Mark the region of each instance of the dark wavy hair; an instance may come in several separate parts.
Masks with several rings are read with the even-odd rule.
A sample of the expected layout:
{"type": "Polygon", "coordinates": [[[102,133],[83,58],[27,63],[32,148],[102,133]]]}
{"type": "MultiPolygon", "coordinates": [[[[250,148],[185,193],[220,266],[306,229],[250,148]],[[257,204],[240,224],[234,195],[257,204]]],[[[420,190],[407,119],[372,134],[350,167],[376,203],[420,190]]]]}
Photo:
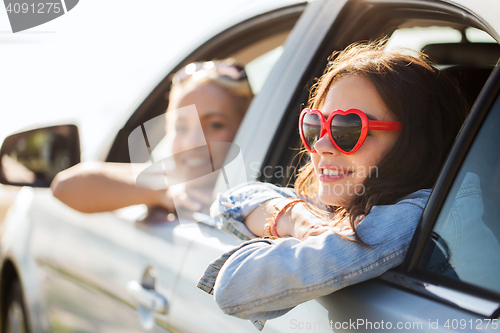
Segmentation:
{"type": "MultiPolygon", "coordinates": [[[[393,204],[415,191],[432,187],[467,113],[467,104],[457,84],[452,78],[436,69],[425,54],[411,55],[403,50],[384,50],[386,39],[372,42],[352,44],[344,50],[332,54],[324,73],[311,88],[309,107],[317,109],[321,107],[332,84],[344,76],[351,75],[363,76],[372,82],[386,106],[398,121],[402,122],[402,129],[396,142],[377,165],[378,176],[369,175],[364,181],[365,194],[361,196],[353,195],[347,205],[342,207],[331,207],[343,219],[348,218],[356,240],[363,243],[355,231],[354,221],[358,216],[368,214],[374,205],[386,205],[393,204]]],[[[318,182],[311,161],[300,170],[295,185],[295,190],[299,195],[315,199],[318,192],[318,182]]]]}

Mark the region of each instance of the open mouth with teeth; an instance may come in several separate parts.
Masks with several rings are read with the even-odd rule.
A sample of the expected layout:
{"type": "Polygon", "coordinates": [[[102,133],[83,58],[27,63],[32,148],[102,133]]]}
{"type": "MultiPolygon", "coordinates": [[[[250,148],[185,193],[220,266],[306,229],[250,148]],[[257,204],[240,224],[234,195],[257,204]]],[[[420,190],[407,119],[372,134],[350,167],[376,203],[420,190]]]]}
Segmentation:
{"type": "Polygon", "coordinates": [[[353,170],[345,169],[334,169],[320,168],[319,180],[325,182],[335,181],[346,177],[354,173],[354,171],[353,170]]]}
{"type": "Polygon", "coordinates": [[[207,175],[213,172],[212,164],[209,156],[195,156],[191,155],[186,157],[182,159],[178,165],[178,172],[183,175],[186,181],[207,175]]]}
{"type": "Polygon", "coordinates": [[[207,146],[201,146],[177,153],[173,156],[177,167],[177,172],[184,173],[193,173],[198,174],[203,173],[207,174],[213,172],[212,163],[210,156],[210,152],[207,146]]]}
{"type": "Polygon", "coordinates": [[[176,167],[176,173],[183,181],[187,181],[195,179],[209,174],[213,172],[212,162],[210,156],[207,146],[201,146],[177,153],[174,156],[176,167]]]}
{"type": "Polygon", "coordinates": [[[354,171],[348,170],[337,170],[325,169],[321,169],[321,174],[329,176],[346,175],[352,174],[353,172],[354,171]]]}
{"type": "Polygon", "coordinates": [[[200,167],[211,166],[211,163],[209,158],[203,157],[190,157],[192,158],[188,158],[182,161],[182,165],[189,168],[195,168],[200,167]]]}
{"type": "Polygon", "coordinates": [[[334,170],[326,169],[322,169],[321,172],[322,174],[330,176],[335,176],[341,174],[349,174],[353,172],[351,171],[344,171],[334,170]]]}
{"type": "Polygon", "coordinates": [[[176,169],[177,176],[184,182],[189,181],[214,173],[211,161],[209,157],[201,156],[187,156],[180,161],[178,161],[176,169]]]}

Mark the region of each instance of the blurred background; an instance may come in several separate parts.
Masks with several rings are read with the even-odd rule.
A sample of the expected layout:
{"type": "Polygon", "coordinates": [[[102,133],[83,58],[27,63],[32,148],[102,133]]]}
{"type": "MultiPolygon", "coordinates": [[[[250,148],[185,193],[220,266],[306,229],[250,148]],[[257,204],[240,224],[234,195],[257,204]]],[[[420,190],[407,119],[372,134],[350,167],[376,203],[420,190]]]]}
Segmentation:
{"type": "MultiPolygon", "coordinates": [[[[166,69],[182,52],[212,28],[216,28],[220,20],[232,15],[236,10],[252,2],[247,0],[176,1],[170,0],[105,0],[81,0],[76,7],[59,18],[28,30],[16,33],[12,32],[5,7],[0,5],[0,141],[10,134],[22,130],[47,124],[70,123],[79,125],[83,159],[93,158],[88,154],[113,132],[114,127],[130,114],[130,106],[140,103],[140,99],[162,79],[166,69]]],[[[7,208],[11,205],[19,189],[14,187],[0,185],[0,223],[4,219],[7,208]]]]}

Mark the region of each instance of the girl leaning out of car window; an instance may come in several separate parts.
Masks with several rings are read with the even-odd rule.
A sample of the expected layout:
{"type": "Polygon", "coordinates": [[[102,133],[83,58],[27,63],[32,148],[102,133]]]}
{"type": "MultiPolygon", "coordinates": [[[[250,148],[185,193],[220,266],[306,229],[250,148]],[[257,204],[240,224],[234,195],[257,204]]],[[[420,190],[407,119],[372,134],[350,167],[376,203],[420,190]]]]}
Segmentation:
{"type": "Polygon", "coordinates": [[[454,82],[432,67],[424,55],[412,56],[399,51],[384,51],[384,42],[353,45],[333,55],[325,71],[312,90],[308,108],[301,112],[298,123],[302,141],[310,156],[310,161],[301,170],[293,190],[263,183],[245,184],[220,195],[211,212],[220,228],[246,239],[258,237],[225,254],[211,264],[198,284],[199,288],[214,295],[217,303],[225,313],[254,321],[262,329],[262,321],[283,315],[300,303],[332,293],[339,289],[377,276],[402,263],[415,229],[438,173],[464,119],[466,107],[462,95],[454,82]]]}
{"type": "MultiPolygon", "coordinates": [[[[149,207],[160,208],[152,211],[169,212],[173,215],[183,209],[190,211],[207,211],[211,202],[210,198],[218,172],[213,172],[212,163],[216,164],[224,160],[227,152],[226,145],[211,145],[211,155],[207,155],[207,142],[223,143],[232,141],[235,135],[253,96],[244,68],[235,64],[229,60],[192,63],[184,67],[173,76],[166,116],[166,136],[155,149],[152,154],[167,155],[169,161],[173,162],[173,168],[166,176],[168,184],[178,183],[183,186],[176,186],[177,191],[173,191],[173,186],[166,186],[163,169],[159,172],[141,173],[149,177],[149,183],[140,181],[133,169],[143,170],[149,163],[132,163],[84,162],[57,174],[51,185],[54,196],[69,206],[81,212],[89,213],[109,211],[136,204],[145,204],[149,207]]],[[[132,156],[131,141],[129,136],[129,150],[132,156]]],[[[152,166],[162,167],[163,163],[156,163],[152,166]]]]}

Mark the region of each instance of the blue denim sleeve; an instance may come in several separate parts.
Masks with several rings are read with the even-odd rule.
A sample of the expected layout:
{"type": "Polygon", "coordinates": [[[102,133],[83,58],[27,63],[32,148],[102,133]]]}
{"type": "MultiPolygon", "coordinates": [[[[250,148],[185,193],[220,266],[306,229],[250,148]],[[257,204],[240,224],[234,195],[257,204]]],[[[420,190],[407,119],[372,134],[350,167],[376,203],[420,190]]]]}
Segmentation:
{"type": "Polygon", "coordinates": [[[230,233],[243,240],[249,240],[257,237],[247,229],[243,222],[248,215],[257,207],[261,204],[271,199],[283,197],[297,197],[292,188],[283,188],[268,183],[250,182],[233,188],[226,192],[219,195],[211,207],[210,212],[216,226],[221,230],[230,233]]]}
{"type": "Polygon", "coordinates": [[[373,278],[402,263],[417,224],[429,195],[430,190],[420,190],[394,205],[382,206],[375,206],[356,228],[359,235],[369,247],[347,240],[332,232],[327,232],[315,237],[310,237],[303,241],[293,238],[284,238],[269,242],[248,242],[224,259],[224,263],[216,275],[213,291],[216,301],[224,313],[251,320],[265,320],[275,318],[284,314],[297,305],[312,299],[329,294],[341,288],[373,278]]]}

